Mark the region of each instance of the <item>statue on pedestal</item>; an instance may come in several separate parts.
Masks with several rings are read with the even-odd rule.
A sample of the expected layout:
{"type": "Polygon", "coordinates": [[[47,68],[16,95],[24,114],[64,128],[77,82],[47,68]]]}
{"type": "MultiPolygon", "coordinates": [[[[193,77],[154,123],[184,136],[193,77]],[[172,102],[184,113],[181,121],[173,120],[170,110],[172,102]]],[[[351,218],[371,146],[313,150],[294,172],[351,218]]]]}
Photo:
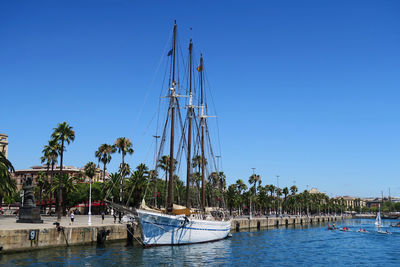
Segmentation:
{"type": "Polygon", "coordinates": [[[34,195],[34,190],[33,181],[32,177],[27,177],[24,182],[22,188],[24,191],[23,204],[19,209],[19,213],[18,211],[19,218],[16,223],[43,223],[43,219],[42,221],[40,215],[40,209],[35,205],[36,201],[34,195]]]}

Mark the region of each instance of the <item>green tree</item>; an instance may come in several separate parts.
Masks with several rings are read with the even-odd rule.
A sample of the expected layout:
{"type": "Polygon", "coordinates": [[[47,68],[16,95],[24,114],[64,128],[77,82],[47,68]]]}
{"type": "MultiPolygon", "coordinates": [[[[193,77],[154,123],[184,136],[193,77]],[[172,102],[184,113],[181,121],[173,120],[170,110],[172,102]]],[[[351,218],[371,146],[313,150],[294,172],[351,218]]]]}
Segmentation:
{"type": "MultiPolygon", "coordinates": [[[[168,176],[170,161],[170,156],[168,155],[163,155],[159,161],[158,159],[158,167],[162,169],[165,173],[165,177],[164,192],[164,204],[165,208],[167,204],[167,199],[168,181],[168,176]]],[[[173,171],[177,170],[176,169],[177,164],[177,160],[174,159],[174,165],[173,163],[174,168],[173,171]]]]}
{"type": "Polygon", "coordinates": [[[284,196],[284,206],[283,204],[284,209],[283,207],[284,212],[288,210],[286,210],[287,202],[287,197],[289,193],[289,189],[286,187],[285,186],[282,190],[282,192],[284,196]]]}
{"type": "MultiPolygon", "coordinates": [[[[69,144],[75,140],[75,132],[71,129],[74,127],[69,126],[66,122],[58,123],[58,127],[54,128],[51,138],[54,140],[61,146],[59,146],[59,150],[58,152],[60,156],[60,176],[63,176],[63,171],[62,173],[63,165],[63,157],[65,149],[65,143],[69,145],[69,144]]],[[[60,221],[61,219],[61,213],[62,215],[61,207],[63,206],[62,201],[63,187],[62,178],[60,183],[59,181],[59,187],[58,192],[59,200],[58,198],[59,203],[59,207],[57,215],[57,220],[60,221]]]]}
{"type": "MultiPolygon", "coordinates": [[[[51,190],[52,192],[56,192],[58,191],[60,187],[60,182],[63,186],[62,187],[61,198],[65,200],[67,200],[67,196],[68,196],[73,192],[75,191],[76,184],[73,177],[68,174],[64,173],[61,177],[61,180],[60,178],[60,174],[55,175],[52,185],[51,190]]],[[[70,202],[63,201],[61,206],[58,208],[63,210],[64,211],[69,208],[72,207],[70,202]]]]}
{"type": "MultiPolygon", "coordinates": [[[[257,190],[256,186],[257,182],[261,181],[261,179],[260,175],[254,174],[252,174],[249,178],[249,183],[250,185],[253,184],[252,190],[251,188],[252,194],[248,197],[253,200],[253,201],[250,201],[251,206],[252,206],[255,207],[256,205],[255,201],[253,199],[253,197],[257,195],[257,190]]],[[[253,207],[249,207],[251,208],[253,207]]]]}
{"type": "Polygon", "coordinates": [[[132,143],[129,138],[122,137],[118,138],[117,138],[114,145],[115,147],[121,155],[122,156],[121,167],[121,171],[120,192],[120,202],[122,205],[123,201],[123,182],[125,178],[126,173],[125,172],[125,158],[126,154],[133,155],[134,151],[132,147],[132,143]]]}
{"type": "MultiPolygon", "coordinates": [[[[52,140],[49,140],[47,145],[45,145],[42,151],[41,164],[45,163],[46,167],[46,173],[47,183],[45,187],[45,195],[51,200],[53,198],[52,193],[50,189],[51,187],[50,185],[53,179],[54,175],[54,169],[56,162],[57,164],[58,153],[60,150],[60,144],[54,139],[50,139],[52,140]],[[51,176],[50,174],[51,179],[49,179],[49,171],[51,165],[51,176]]],[[[50,200],[50,210],[51,212],[52,207],[52,203],[50,200]]],[[[57,210],[58,208],[58,202],[57,204],[57,210]]]]}
{"type": "Polygon", "coordinates": [[[111,162],[111,154],[115,153],[116,151],[116,150],[115,146],[107,144],[101,144],[98,149],[95,153],[95,156],[98,160],[98,162],[102,162],[103,164],[103,183],[105,180],[106,165],[111,162]]]}
{"type": "Polygon", "coordinates": [[[12,197],[14,193],[16,190],[16,184],[15,180],[11,178],[11,173],[15,171],[13,166],[11,162],[4,156],[2,152],[0,152],[0,203],[1,205],[4,196],[11,197],[12,197]]]}
{"type": "Polygon", "coordinates": [[[290,187],[291,196],[292,195],[297,195],[295,194],[299,191],[298,190],[297,186],[294,185],[290,187]]]}
{"type": "Polygon", "coordinates": [[[90,180],[91,182],[96,173],[96,164],[93,162],[88,162],[84,167],[85,175],[90,178],[90,180]]]}
{"type": "Polygon", "coordinates": [[[42,208],[42,194],[45,187],[48,182],[46,175],[44,172],[40,171],[38,174],[36,181],[36,183],[38,190],[38,197],[41,208],[42,208]]]}
{"type": "Polygon", "coordinates": [[[138,207],[139,207],[140,203],[143,198],[147,185],[149,177],[149,172],[148,167],[144,164],[142,163],[137,166],[135,171],[134,171],[129,179],[126,184],[126,188],[129,193],[129,195],[126,202],[129,204],[130,200],[133,206],[138,207]],[[131,201],[131,197],[132,197],[132,201],[131,201]]]}
{"type": "Polygon", "coordinates": [[[238,194],[236,184],[231,184],[228,188],[226,195],[227,197],[227,203],[229,210],[231,216],[233,208],[239,205],[238,196],[238,194]]]}
{"type": "Polygon", "coordinates": [[[238,179],[236,182],[236,185],[237,191],[239,195],[239,201],[238,199],[239,205],[239,215],[241,211],[241,207],[245,200],[245,196],[243,194],[247,189],[247,185],[244,183],[242,179],[238,179]]]}

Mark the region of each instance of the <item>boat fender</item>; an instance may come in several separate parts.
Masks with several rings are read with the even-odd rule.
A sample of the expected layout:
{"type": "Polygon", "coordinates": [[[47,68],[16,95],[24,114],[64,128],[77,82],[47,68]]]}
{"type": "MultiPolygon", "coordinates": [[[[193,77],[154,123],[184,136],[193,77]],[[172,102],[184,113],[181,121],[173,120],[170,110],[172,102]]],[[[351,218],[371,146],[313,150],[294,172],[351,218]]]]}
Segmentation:
{"type": "Polygon", "coordinates": [[[99,230],[97,234],[97,243],[100,244],[104,244],[105,241],[107,236],[109,235],[111,231],[110,230],[106,230],[102,229],[103,230],[99,230]]]}

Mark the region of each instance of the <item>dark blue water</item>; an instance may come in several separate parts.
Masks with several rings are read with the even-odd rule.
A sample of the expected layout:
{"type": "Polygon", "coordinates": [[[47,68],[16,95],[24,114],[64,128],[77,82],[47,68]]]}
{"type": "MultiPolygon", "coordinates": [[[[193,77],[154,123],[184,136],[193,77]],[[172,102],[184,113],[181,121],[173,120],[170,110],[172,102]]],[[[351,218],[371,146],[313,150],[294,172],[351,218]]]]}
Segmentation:
{"type": "Polygon", "coordinates": [[[125,246],[125,243],[107,243],[105,247],[89,246],[78,246],[67,248],[57,248],[4,255],[0,255],[0,264],[6,266],[160,266],[262,266],[400,266],[400,228],[389,227],[390,221],[383,221],[388,226],[382,229],[389,230],[392,234],[378,234],[373,224],[375,220],[349,220],[335,224],[337,226],[349,226],[349,232],[327,230],[327,224],[292,228],[277,228],[266,230],[234,233],[231,238],[217,242],[177,247],[159,247],[144,249],[139,246],[125,246]],[[355,232],[361,228],[367,229],[368,233],[361,233],[355,232]]]}

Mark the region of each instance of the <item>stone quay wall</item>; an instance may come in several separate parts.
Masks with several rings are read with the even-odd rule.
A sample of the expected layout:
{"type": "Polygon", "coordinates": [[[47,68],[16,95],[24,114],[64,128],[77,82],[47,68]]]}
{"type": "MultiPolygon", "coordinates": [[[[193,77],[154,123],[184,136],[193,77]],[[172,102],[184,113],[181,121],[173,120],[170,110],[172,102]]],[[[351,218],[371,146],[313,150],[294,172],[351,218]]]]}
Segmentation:
{"type": "Polygon", "coordinates": [[[113,224],[115,225],[93,226],[64,227],[64,231],[58,231],[56,227],[50,228],[36,228],[32,227],[29,229],[0,229],[0,242],[1,252],[14,251],[20,251],[51,247],[73,245],[88,244],[97,242],[97,234],[100,230],[109,231],[109,233],[105,240],[127,240],[127,226],[123,224],[113,224]]]}
{"type": "Polygon", "coordinates": [[[305,216],[299,217],[301,216],[291,216],[289,217],[253,217],[252,219],[246,218],[234,218],[232,221],[232,231],[238,231],[246,229],[256,229],[272,227],[286,226],[293,225],[297,225],[316,224],[324,222],[330,222],[334,223],[335,222],[340,221],[351,218],[351,216],[315,216],[309,217],[305,216]]]}
{"type": "MultiPolygon", "coordinates": [[[[38,225],[31,224],[27,225],[23,230],[22,227],[6,229],[0,229],[0,253],[38,249],[53,247],[60,247],[70,245],[95,244],[97,241],[97,234],[101,231],[110,231],[104,241],[124,241],[128,239],[128,235],[132,230],[128,230],[127,224],[115,224],[109,223],[107,224],[89,226],[85,225],[69,226],[63,226],[64,231],[58,231],[55,226],[36,224],[38,225]]],[[[342,216],[317,216],[313,217],[259,217],[255,217],[251,219],[247,218],[234,218],[232,221],[232,231],[237,231],[251,229],[257,229],[271,227],[276,227],[290,225],[296,225],[317,224],[323,222],[335,222],[350,218],[342,216]]],[[[141,232],[138,226],[133,227],[133,239],[140,239],[141,232]]]]}

